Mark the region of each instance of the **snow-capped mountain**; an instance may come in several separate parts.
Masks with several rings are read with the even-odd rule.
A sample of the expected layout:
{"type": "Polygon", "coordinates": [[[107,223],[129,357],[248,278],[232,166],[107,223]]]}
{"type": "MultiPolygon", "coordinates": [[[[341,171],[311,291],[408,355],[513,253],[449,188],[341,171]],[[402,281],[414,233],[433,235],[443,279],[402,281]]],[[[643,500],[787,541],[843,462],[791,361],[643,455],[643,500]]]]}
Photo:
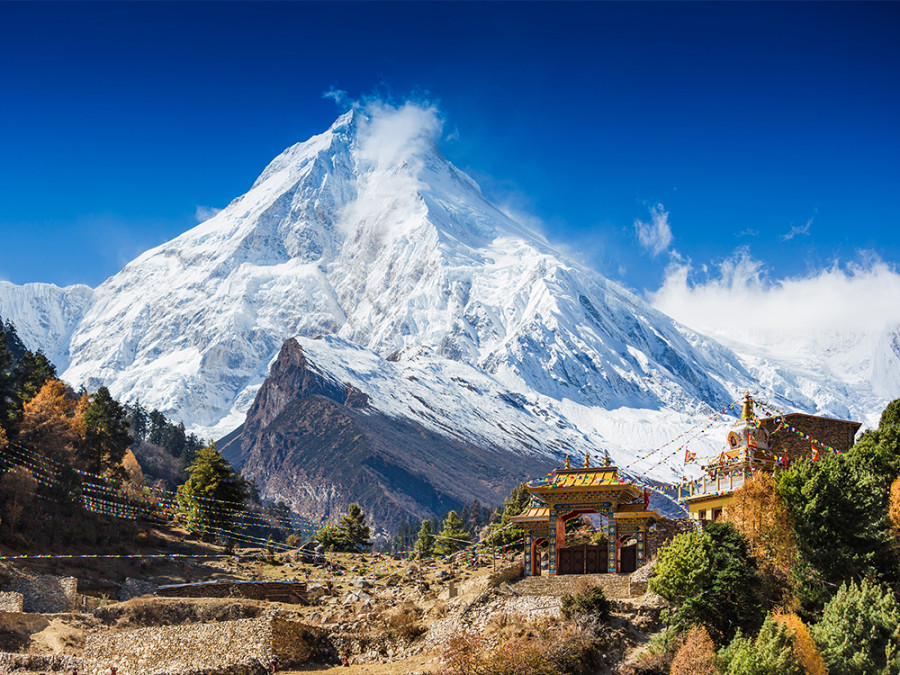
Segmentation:
{"type": "Polygon", "coordinates": [[[0,315],[16,323],[26,344],[45,344],[68,382],[92,389],[106,384],[117,397],[159,409],[204,436],[221,436],[240,425],[283,342],[297,336],[317,367],[371,395],[372,406],[388,415],[408,415],[430,428],[506,448],[522,448],[547,455],[564,451],[609,450],[620,463],[683,432],[687,422],[705,416],[751,389],[790,409],[856,415],[857,383],[848,383],[834,400],[823,400],[803,385],[805,375],[788,372],[777,361],[751,360],[677,323],[625,289],[559,254],[544,238],[517,223],[485,198],[476,184],[441,155],[419,108],[407,108],[343,114],[328,131],[287,149],[270,163],[250,189],[211,219],[134,260],[96,289],[0,285],[0,315]]]}

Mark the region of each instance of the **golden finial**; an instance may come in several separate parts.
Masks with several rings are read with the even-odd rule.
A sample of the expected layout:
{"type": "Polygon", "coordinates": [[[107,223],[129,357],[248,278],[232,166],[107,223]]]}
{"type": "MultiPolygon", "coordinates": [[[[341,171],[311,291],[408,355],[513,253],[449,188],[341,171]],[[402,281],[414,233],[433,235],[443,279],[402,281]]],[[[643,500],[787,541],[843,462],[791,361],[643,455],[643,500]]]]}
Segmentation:
{"type": "Polygon", "coordinates": [[[608,450],[605,455],[604,466],[611,466],[611,460],[608,450]]]}
{"type": "Polygon", "coordinates": [[[589,454],[586,450],[585,457],[584,468],[588,468],[590,467],[589,458],[589,454]]]}
{"type": "Polygon", "coordinates": [[[745,395],[742,409],[741,420],[753,421],[755,417],[753,411],[753,407],[752,400],[748,391],[745,395]]]}
{"type": "Polygon", "coordinates": [[[570,459],[568,454],[566,454],[565,465],[565,469],[569,469],[570,467],[570,459]]]}

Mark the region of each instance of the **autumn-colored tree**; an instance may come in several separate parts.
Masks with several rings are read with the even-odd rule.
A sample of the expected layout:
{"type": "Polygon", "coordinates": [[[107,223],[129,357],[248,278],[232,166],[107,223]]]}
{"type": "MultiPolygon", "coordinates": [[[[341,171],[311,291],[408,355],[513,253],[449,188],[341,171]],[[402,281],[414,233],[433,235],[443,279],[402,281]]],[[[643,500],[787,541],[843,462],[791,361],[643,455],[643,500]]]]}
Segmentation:
{"type": "Polygon", "coordinates": [[[0,427],[0,450],[8,444],[8,439],[2,427],[0,427]]]}
{"type": "Polygon", "coordinates": [[[891,532],[895,538],[900,539],[900,476],[891,485],[890,493],[888,519],[891,532]]]}
{"type": "Polygon", "coordinates": [[[132,451],[128,448],[122,461],[122,465],[127,473],[129,481],[134,485],[139,486],[143,485],[144,479],[143,473],[139,463],[136,457],[132,451]]]}
{"type": "Polygon", "coordinates": [[[19,427],[19,440],[26,446],[65,464],[70,464],[81,437],[79,429],[80,420],[75,418],[77,402],[64,383],[56,379],[51,379],[46,382],[34,397],[24,404],[22,421],[19,427]]]}
{"type": "Polygon", "coordinates": [[[770,473],[759,472],[734,492],[732,501],[725,510],[724,519],[734,525],[746,538],[753,554],[763,565],[771,566],[786,575],[795,563],[797,551],[792,519],[788,508],[780,494],[770,473]]]}
{"type": "Polygon", "coordinates": [[[676,653],[671,665],[670,675],[716,675],[716,652],[714,644],[707,630],[702,626],[693,626],[685,642],[676,653]]]}
{"type": "Polygon", "coordinates": [[[776,622],[786,626],[793,637],[793,654],[798,664],[804,669],[805,675],[829,675],[821,654],[807,627],[800,617],[793,613],[778,613],[772,616],[776,622]]]}

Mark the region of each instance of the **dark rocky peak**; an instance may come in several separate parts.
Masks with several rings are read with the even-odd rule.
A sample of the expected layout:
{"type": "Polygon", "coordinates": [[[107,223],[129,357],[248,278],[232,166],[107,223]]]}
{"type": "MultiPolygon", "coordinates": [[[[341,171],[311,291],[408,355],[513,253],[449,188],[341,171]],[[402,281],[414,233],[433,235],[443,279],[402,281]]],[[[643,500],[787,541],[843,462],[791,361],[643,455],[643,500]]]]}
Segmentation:
{"type": "Polygon", "coordinates": [[[260,389],[248,413],[245,428],[261,429],[267,426],[278,416],[291,401],[319,395],[351,408],[362,408],[368,406],[368,396],[351,385],[341,383],[323,374],[308,361],[300,344],[294,338],[290,338],[283,345],[278,356],[272,365],[269,376],[260,389]]]}

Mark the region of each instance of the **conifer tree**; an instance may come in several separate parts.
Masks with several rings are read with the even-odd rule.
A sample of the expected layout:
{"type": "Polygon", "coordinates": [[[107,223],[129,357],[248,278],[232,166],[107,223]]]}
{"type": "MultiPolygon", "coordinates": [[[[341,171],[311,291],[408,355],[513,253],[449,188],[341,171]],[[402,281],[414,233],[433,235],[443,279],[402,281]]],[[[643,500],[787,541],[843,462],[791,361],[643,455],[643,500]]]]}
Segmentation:
{"type": "Polygon", "coordinates": [[[431,523],[427,518],[422,523],[417,539],[414,546],[414,550],[417,557],[422,558],[427,558],[432,556],[434,552],[434,543],[435,541],[431,523]]]}
{"type": "Polygon", "coordinates": [[[739,631],[728,646],[722,649],[719,655],[719,665],[724,675],[804,675],[804,670],[799,663],[795,655],[794,644],[794,637],[789,627],[784,623],[776,621],[772,616],[767,616],[756,638],[745,638],[739,631]]]}
{"type": "Polygon", "coordinates": [[[123,479],[127,477],[122,466],[122,460],[126,451],[132,442],[128,432],[129,426],[126,411],[111,395],[107,387],[101,387],[90,399],[90,403],[84,415],[84,439],[81,451],[81,458],[88,470],[100,475],[106,471],[118,478],[123,479]]]}
{"type": "Polygon", "coordinates": [[[521,514],[526,509],[531,497],[530,493],[525,489],[524,483],[515,487],[504,502],[502,510],[498,510],[499,521],[492,526],[488,540],[492,546],[500,546],[512,543],[524,537],[524,532],[520,526],[511,524],[510,517],[521,514]]]}
{"type": "Polygon", "coordinates": [[[345,546],[345,550],[352,552],[359,552],[367,549],[371,547],[370,534],[370,529],[365,520],[365,516],[359,505],[355,503],[350,503],[347,514],[341,517],[339,527],[340,533],[345,546]]]}
{"type": "Polygon", "coordinates": [[[900,606],[889,588],[864,580],[858,585],[853,581],[843,585],[825,607],[819,622],[812,626],[812,635],[819,647],[830,671],[847,675],[886,675],[900,672],[900,606]]]}
{"type": "Polygon", "coordinates": [[[436,555],[443,556],[451,554],[465,547],[470,538],[470,533],[466,530],[465,525],[457,512],[452,510],[447,515],[443,523],[443,528],[438,536],[433,550],[436,555]]]}
{"type": "Polygon", "coordinates": [[[690,631],[684,644],[678,649],[671,664],[670,675],[717,675],[715,647],[706,629],[701,626],[693,626],[690,631]]]}
{"type": "Polygon", "coordinates": [[[236,475],[231,465],[221,454],[213,443],[199,451],[196,459],[189,468],[189,476],[186,482],[178,488],[178,502],[182,510],[188,514],[188,527],[194,531],[216,528],[227,530],[234,528],[234,519],[248,495],[246,483],[240,476],[236,475]]]}

